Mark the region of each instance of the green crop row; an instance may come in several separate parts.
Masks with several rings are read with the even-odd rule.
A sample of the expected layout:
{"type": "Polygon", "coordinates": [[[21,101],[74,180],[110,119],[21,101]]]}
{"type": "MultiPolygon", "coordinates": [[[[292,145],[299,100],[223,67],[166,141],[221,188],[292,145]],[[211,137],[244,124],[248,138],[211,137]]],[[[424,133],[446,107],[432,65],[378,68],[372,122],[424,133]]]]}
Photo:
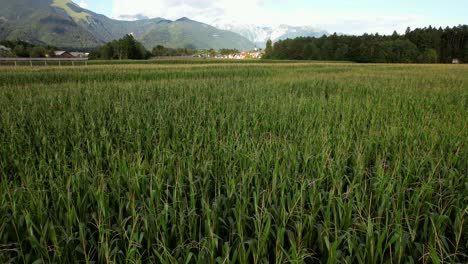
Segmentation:
{"type": "Polygon", "coordinates": [[[5,67],[0,70],[0,263],[362,263],[468,263],[468,151],[467,146],[468,70],[466,66],[319,64],[300,64],[138,65],[120,65],[75,67],[5,67]]]}

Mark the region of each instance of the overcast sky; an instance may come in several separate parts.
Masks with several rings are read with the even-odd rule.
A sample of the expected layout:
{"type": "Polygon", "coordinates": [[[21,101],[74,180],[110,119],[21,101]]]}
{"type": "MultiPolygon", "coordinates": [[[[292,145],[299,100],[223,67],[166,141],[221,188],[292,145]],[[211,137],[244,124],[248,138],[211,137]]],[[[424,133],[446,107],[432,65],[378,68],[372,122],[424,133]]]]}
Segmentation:
{"type": "Polygon", "coordinates": [[[210,23],[217,19],[231,20],[243,23],[248,23],[270,25],[284,24],[300,26],[304,25],[317,27],[330,32],[337,32],[350,34],[373,33],[390,34],[395,29],[402,33],[407,27],[442,26],[453,26],[461,24],[468,24],[468,0],[462,0],[362,0],[324,0],[320,1],[312,0],[73,0],[78,4],[95,12],[104,14],[110,17],[119,18],[140,15],[151,17],[161,17],[169,19],[176,19],[182,17],[187,17],[201,22],[210,23]]]}

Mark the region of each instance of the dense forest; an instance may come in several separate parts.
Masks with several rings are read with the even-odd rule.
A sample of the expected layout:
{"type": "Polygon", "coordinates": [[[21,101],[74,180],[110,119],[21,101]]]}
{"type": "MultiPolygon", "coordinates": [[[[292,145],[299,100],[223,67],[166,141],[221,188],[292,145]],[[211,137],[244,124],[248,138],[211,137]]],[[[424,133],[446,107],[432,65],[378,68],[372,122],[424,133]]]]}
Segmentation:
{"type": "Polygon", "coordinates": [[[391,35],[367,34],[360,36],[339,35],[335,34],[318,38],[310,37],[303,37],[281,41],[272,45],[270,40],[267,44],[265,59],[323,60],[348,61],[375,63],[451,63],[455,58],[463,62],[468,62],[468,25],[461,25],[453,28],[434,28],[430,26],[426,28],[412,30],[408,28],[405,34],[401,35],[395,32],[391,35]]]}

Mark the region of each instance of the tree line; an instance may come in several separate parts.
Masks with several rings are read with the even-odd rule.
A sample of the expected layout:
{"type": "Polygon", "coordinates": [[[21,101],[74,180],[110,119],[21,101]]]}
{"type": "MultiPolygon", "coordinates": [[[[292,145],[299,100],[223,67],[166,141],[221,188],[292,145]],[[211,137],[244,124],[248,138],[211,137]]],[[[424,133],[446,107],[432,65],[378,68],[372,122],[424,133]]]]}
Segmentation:
{"type": "MultiPolygon", "coordinates": [[[[154,56],[156,57],[163,56],[185,56],[214,57],[221,55],[225,55],[239,53],[239,51],[235,49],[221,49],[217,51],[213,49],[203,50],[196,50],[189,48],[169,48],[159,45],[153,48],[150,52],[130,34],[118,40],[112,41],[101,46],[90,52],[89,59],[112,60],[126,60],[130,59],[135,60],[144,60],[154,56]]],[[[55,57],[56,47],[48,46],[41,46],[22,41],[1,41],[0,45],[4,46],[10,49],[11,54],[5,54],[9,56],[18,57],[29,57],[34,58],[51,57],[55,57]]]]}
{"type": "Polygon", "coordinates": [[[176,49],[164,47],[163,45],[157,45],[157,46],[153,48],[152,53],[153,56],[158,56],[156,57],[165,56],[186,56],[191,55],[195,53],[195,50],[194,50],[190,48],[178,48],[176,49]]]}
{"type": "Polygon", "coordinates": [[[272,45],[271,41],[268,41],[265,55],[263,58],[270,59],[315,60],[321,60],[350,61],[368,63],[451,63],[455,58],[463,62],[468,62],[468,25],[461,25],[455,27],[442,29],[432,27],[420,28],[412,30],[409,27],[402,36],[395,31],[392,35],[366,34],[359,36],[339,35],[335,34],[318,38],[312,37],[302,37],[280,41],[272,45]]]}
{"type": "Polygon", "coordinates": [[[236,53],[240,52],[235,49],[221,49],[217,51],[213,49],[203,50],[196,50],[189,48],[170,48],[158,45],[149,51],[131,35],[127,35],[122,38],[108,43],[96,49],[90,53],[90,59],[114,60],[122,60],[131,59],[136,60],[147,59],[153,56],[157,57],[166,56],[187,56],[196,55],[202,57],[214,57],[220,55],[224,55],[236,53]]]}
{"type": "Polygon", "coordinates": [[[12,41],[6,40],[0,42],[0,45],[4,46],[10,49],[11,56],[15,57],[26,58],[36,58],[53,57],[55,56],[54,52],[58,48],[51,46],[40,46],[36,45],[26,42],[18,40],[19,41],[12,41]]]}
{"type": "MultiPolygon", "coordinates": [[[[116,59],[147,59],[152,56],[151,52],[147,51],[143,45],[137,41],[135,39],[132,35],[127,35],[122,38],[108,43],[90,52],[89,58],[94,59],[101,59],[105,60],[116,59]]],[[[21,58],[29,57],[34,58],[55,57],[54,51],[58,50],[58,47],[35,45],[21,40],[13,41],[4,40],[6,41],[0,41],[0,45],[7,47],[11,50],[11,55],[15,57],[23,57],[21,58]]]]}

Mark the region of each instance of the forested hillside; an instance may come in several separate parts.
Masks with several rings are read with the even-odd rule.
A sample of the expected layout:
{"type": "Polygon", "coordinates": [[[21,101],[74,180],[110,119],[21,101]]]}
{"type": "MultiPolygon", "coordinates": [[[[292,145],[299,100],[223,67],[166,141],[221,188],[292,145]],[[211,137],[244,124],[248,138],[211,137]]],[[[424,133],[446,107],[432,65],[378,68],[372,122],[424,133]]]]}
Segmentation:
{"type": "Polygon", "coordinates": [[[463,62],[468,62],[468,25],[461,25],[453,28],[434,28],[430,26],[426,28],[412,30],[408,28],[405,34],[401,35],[396,32],[389,36],[366,34],[359,36],[355,36],[339,35],[335,34],[318,38],[312,38],[314,37],[290,39],[275,43],[273,47],[270,46],[266,48],[267,53],[264,58],[271,59],[325,60],[349,61],[375,63],[451,63],[454,59],[458,59],[463,62]]]}

